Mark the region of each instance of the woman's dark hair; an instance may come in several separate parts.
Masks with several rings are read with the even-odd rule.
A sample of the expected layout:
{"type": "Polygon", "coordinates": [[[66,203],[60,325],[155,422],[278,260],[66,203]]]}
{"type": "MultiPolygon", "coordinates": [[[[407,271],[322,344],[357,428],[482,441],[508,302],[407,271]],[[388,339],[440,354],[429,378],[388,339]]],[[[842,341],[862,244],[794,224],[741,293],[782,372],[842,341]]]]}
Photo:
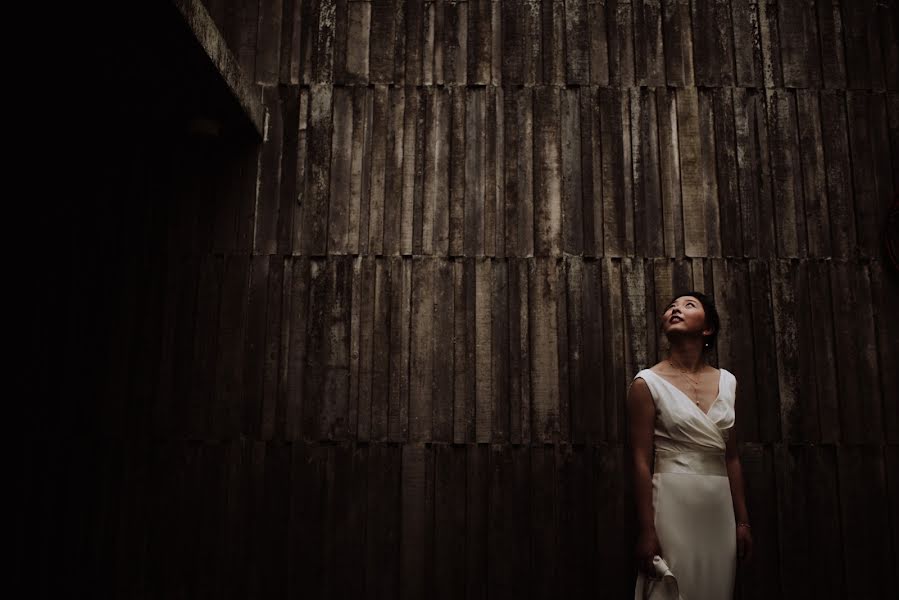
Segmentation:
{"type": "Polygon", "coordinates": [[[720,319],[712,297],[697,291],[686,291],[677,294],[670,300],[669,305],[679,298],[686,296],[694,297],[702,304],[705,314],[706,326],[713,328],[713,333],[704,337],[703,352],[707,352],[714,348],[720,328],[720,319]]]}

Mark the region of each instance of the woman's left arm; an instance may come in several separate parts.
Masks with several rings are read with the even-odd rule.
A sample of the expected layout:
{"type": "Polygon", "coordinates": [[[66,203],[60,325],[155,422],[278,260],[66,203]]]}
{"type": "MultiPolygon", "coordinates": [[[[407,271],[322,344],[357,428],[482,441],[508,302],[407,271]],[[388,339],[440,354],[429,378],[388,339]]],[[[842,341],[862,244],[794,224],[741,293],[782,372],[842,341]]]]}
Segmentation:
{"type": "Polygon", "coordinates": [[[738,556],[741,561],[748,561],[752,554],[752,538],[749,523],[749,517],[746,505],[742,469],[737,448],[736,431],[736,425],[730,430],[726,445],[725,457],[737,529],[736,533],[738,556]]]}

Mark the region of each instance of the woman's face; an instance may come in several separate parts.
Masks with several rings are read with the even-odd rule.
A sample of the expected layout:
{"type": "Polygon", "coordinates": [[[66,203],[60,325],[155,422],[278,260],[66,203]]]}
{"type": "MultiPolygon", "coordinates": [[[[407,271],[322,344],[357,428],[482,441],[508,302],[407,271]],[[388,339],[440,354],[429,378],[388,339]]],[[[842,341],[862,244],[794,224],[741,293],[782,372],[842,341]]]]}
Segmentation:
{"type": "Polygon", "coordinates": [[[705,311],[698,299],[692,296],[683,296],[674,300],[666,309],[662,318],[662,330],[666,335],[675,334],[694,334],[709,335],[714,332],[710,328],[705,328],[705,311]]]}

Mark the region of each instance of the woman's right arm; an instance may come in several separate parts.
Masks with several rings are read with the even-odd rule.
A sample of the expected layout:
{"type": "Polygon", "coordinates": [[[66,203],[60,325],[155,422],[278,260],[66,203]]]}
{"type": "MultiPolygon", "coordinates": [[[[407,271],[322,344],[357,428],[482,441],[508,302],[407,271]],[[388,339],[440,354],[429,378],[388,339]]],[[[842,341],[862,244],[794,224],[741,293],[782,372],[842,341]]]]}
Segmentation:
{"type": "Polygon", "coordinates": [[[655,528],[652,500],[652,480],[651,465],[653,454],[653,440],[655,416],[655,406],[649,389],[644,379],[638,378],[632,382],[628,392],[627,402],[630,446],[631,446],[636,506],[639,530],[636,550],[639,568],[649,575],[653,573],[652,559],[656,554],[661,555],[661,550],[655,528]]]}

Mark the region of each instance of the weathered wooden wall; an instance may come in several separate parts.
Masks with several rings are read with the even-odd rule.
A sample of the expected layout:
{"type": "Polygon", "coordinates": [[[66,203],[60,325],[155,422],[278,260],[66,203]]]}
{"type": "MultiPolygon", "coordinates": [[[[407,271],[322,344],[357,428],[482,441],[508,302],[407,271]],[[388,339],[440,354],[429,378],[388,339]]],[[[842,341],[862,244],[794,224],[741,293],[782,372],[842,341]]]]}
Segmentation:
{"type": "Polygon", "coordinates": [[[624,598],[632,594],[632,511],[626,473],[624,397],[630,377],[665,354],[655,319],[675,289],[702,289],[716,297],[724,326],[714,361],[737,374],[738,422],[756,549],[755,562],[739,574],[739,598],[886,598],[887,573],[899,572],[899,366],[897,362],[899,279],[880,259],[885,210],[899,190],[899,36],[896,1],[782,0],[487,1],[207,0],[207,5],[243,67],[258,82],[268,111],[266,137],[255,163],[243,155],[214,173],[218,187],[180,180],[166,210],[153,282],[134,276],[112,341],[93,454],[104,504],[91,520],[95,553],[117,567],[103,585],[121,596],[470,597],[624,598]]]}

